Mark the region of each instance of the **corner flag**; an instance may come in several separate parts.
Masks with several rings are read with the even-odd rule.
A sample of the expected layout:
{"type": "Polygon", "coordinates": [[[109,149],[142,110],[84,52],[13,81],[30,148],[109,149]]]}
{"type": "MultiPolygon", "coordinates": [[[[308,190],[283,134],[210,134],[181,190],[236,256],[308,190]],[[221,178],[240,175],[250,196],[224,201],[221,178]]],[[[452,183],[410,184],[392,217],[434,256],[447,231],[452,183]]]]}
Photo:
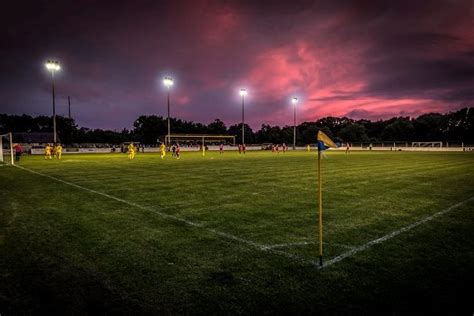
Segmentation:
{"type": "Polygon", "coordinates": [[[318,131],[317,137],[318,143],[318,150],[320,151],[325,150],[332,147],[333,148],[339,147],[323,132],[322,131],[318,131]]]}
{"type": "Polygon", "coordinates": [[[323,255],[323,224],[322,220],[323,220],[322,216],[323,212],[322,201],[322,188],[321,165],[321,152],[329,148],[334,148],[338,147],[326,134],[319,130],[317,136],[318,146],[318,177],[319,209],[319,225],[320,257],[319,255],[320,266],[324,265],[322,259],[323,255]]]}

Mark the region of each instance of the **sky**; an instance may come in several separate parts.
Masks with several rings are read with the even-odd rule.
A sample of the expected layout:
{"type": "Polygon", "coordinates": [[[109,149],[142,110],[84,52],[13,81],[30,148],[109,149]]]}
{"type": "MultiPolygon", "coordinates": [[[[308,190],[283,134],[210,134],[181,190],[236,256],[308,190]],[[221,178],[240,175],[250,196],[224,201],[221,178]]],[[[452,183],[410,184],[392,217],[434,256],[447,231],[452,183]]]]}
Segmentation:
{"type": "Polygon", "coordinates": [[[171,92],[171,116],[207,124],[217,118],[229,125],[241,122],[241,108],[240,87],[249,90],[245,102],[245,121],[257,130],[263,123],[282,126],[294,124],[291,97],[298,96],[297,121],[313,121],[325,116],[346,116],[356,119],[383,119],[395,116],[415,116],[430,112],[447,112],[474,104],[474,0],[440,1],[312,1],[308,0],[274,1],[179,0],[161,1],[37,1],[11,2],[0,12],[2,36],[0,55],[0,113],[40,115],[52,115],[51,77],[44,65],[47,59],[59,60],[62,68],[55,76],[57,114],[67,115],[67,96],[71,98],[73,117],[80,126],[114,129],[130,128],[137,116],[154,114],[166,117],[166,91],[162,83],[163,76],[170,76],[175,80],[171,92]]]}

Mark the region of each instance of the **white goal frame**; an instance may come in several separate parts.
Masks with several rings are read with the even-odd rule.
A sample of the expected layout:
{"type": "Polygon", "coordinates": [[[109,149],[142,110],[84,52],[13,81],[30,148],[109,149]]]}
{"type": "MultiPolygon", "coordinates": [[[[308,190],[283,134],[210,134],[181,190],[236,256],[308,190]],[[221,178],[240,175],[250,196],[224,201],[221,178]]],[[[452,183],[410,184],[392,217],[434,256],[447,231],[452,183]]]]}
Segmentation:
{"type": "Polygon", "coordinates": [[[233,145],[235,145],[235,136],[233,135],[223,135],[201,134],[172,134],[170,135],[166,135],[165,138],[165,144],[171,144],[172,141],[178,141],[176,142],[189,140],[200,141],[204,144],[207,142],[220,142],[223,140],[228,140],[228,139],[232,140],[233,145]]]}
{"type": "Polygon", "coordinates": [[[4,160],[3,139],[6,138],[8,139],[9,144],[8,148],[10,152],[10,160],[12,165],[16,164],[15,163],[15,160],[13,152],[13,145],[12,132],[5,134],[0,134],[0,163],[9,163],[4,161],[4,160]]]}
{"type": "Polygon", "coordinates": [[[171,141],[175,141],[177,142],[191,140],[197,141],[201,141],[201,146],[202,156],[205,156],[206,148],[206,142],[210,143],[211,142],[221,142],[224,140],[231,139],[235,147],[235,135],[223,135],[201,134],[172,134],[165,136],[165,143],[167,146],[171,146],[171,141]]]}
{"type": "Polygon", "coordinates": [[[434,141],[436,142],[412,142],[412,147],[436,147],[441,148],[443,147],[443,143],[439,141],[434,141]]]}

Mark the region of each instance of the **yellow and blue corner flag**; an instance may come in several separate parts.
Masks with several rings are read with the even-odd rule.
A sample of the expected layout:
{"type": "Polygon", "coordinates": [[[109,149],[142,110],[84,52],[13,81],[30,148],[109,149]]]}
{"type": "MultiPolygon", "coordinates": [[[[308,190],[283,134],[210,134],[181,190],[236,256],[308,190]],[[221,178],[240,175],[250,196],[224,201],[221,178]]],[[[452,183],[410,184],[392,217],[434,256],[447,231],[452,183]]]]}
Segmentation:
{"type": "Polygon", "coordinates": [[[325,150],[329,148],[334,148],[338,147],[325,133],[320,130],[319,129],[317,136],[318,146],[318,150],[321,151],[325,150]]]}

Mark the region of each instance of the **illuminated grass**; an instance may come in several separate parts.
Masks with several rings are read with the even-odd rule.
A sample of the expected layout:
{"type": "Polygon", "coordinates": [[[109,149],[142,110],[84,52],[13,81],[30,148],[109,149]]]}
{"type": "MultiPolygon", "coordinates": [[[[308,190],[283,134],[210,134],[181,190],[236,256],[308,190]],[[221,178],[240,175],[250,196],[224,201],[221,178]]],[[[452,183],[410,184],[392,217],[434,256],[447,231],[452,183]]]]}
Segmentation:
{"type": "MultiPolygon", "coordinates": [[[[39,157],[25,157],[20,166],[139,205],[136,207],[16,168],[1,168],[0,259],[0,307],[11,312],[68,311],[156,312],[179,313],[246,313],[252,311],[280,312],[363,311],[383,308],[400,312],[410,311],[409,304],[415,304],[420,311],[458,310],[469,307],[467,284],[474,279],[473,203],[469,202],[444,216],[323,270],[318,270],[308,262],[317,259],[316,153],[290,153],[248,152],[245,157],[228,152],[223,155],[209,153],[204,157],[197,153],[185,153],[179,162],[168,155],[164,161],[154,154],[140,154],[131,162],[122,154],[98,155],[64,155],[62,161],[46,161],[39,157]],[[297,259],[265,251],[211,232],[218,231],[265,246],[293,243],[298,245],[275,247],[297,259]],[[159,216],[158,211],[205,227],[195,227],[159,216]]],[[[325,255],[327,259],[424,218],[474,195],[474,155],[469,153],[354,152],[347,154],[329,151],[323,161],[325,214],[325,255]]]]}

